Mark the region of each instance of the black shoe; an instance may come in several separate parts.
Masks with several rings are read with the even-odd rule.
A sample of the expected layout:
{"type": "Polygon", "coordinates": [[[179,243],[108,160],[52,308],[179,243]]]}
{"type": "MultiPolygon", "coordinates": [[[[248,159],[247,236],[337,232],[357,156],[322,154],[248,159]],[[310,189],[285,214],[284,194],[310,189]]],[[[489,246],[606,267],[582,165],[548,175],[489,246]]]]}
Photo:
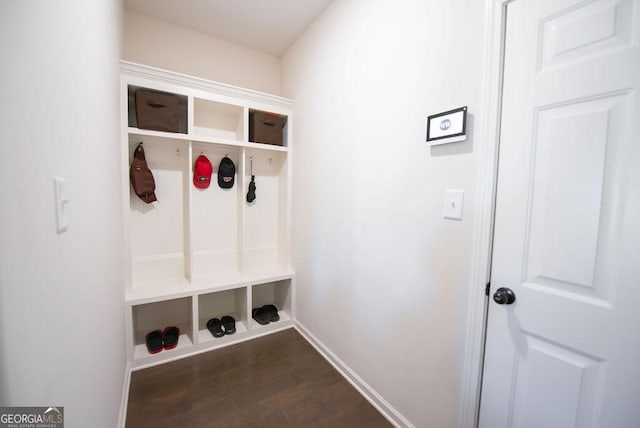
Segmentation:
{"type": "Polygon", "coordinates": [[[224,336],[225,333],[222,328],[222,324],[221,320],[216,318],[211,318],[207,323],[207,328],[214,337],[218,338],[224,336]]]}
{"type": "Polygon", "coordinates": [[[233,317],[229,316],[224,316],[221,318],[221,322],[224,330],[224,334],[228,335],[232,334],[236,332],[235,320],[233,317]]]}
{"type": "Polygon", "coordinates": [[[280,317],[279,318],[278,310],[276,306],[271,304],[267,304],[269,305],[265,305],[261,308],[270,316],[270,321],[273,322],[279,321],[280,317]]]}
{"type": "Polygon", "coordinates": [[[146,344],[149,354],[155,354],[163,350],[163,332],[160,330],[155,330],[150,332],[146,335],[146,344]]]}
{"type": "Polygon", "coordinates": [[[169,326],[164,329],[162,333],[163,339],[163,345],[165,350],[168,350],[176,348],[178,344],[180,332],[179,328],[174,326],[169,326]]]}
{"type": "Polygon", "coordinates": [[[262,307],[258,308],[254,308],[252,311],[252,316],[255,321],[262,325],[266,325],[270,323],[271,319],[271,314],[262,307]]]}

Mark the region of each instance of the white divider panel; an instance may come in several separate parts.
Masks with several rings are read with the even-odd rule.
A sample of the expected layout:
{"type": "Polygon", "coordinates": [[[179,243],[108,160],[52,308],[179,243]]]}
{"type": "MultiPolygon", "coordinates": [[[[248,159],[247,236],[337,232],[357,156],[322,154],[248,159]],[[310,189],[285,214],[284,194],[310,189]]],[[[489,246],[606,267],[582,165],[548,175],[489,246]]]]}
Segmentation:
{"type": "MultiPolygon", "coordinates": [[[[197,282],[204,280],[220,281],[221,279],[239,275],[239,262],[238,255],[240,242],[238,238],[239,208],[238,200],[240,189],[236,173],[236,180],[233,187],[229,189],[219,188],[217,177],[220,162],[223,157],[227,156],[235,163],[237,172],[242,152],[237,148],[231,148],[209,144],[193,143],[192,148],[193,163],[201,154],[207,157],[211,163],[214,171],[209,188],[203,189],[196,188],[190,181],[191,206],[192,279],[197,282]]],[[[190,169],[190,180],[193,178],[193,165],[190,169]]]]}
{"type": "Polygon", "coordinates": [[[139,142],[143,142],[147,163],[153,174],[156,185],[156,196],[158,201],[148,205],[138,197],[130,185],[130,214],[133,267],[133,289],[143,283],[167,280],[181,281],[185,279],[185,218],[184,191],[188,158],[188,142],[158,138],[130,136],[129,149],[131,159],[139,142]]]}
{"type": "Polygon", "coordinates": [[[286,153],[263,150],[246,150],[245,182],[249,183],[251,176],[251,159],[253,159],[253,172],[255,176],[256,192],[256,198],[252,203],[245,202],[245,237],[244,260],[245,272],[250,273],[268,272],[281,267],[279,253],[282,249],[283,244],[280,239],[286,218],[286,212],[282,206],[282,200],[286,200],[286,170],[284,166],[286,162],[286,153]]]}

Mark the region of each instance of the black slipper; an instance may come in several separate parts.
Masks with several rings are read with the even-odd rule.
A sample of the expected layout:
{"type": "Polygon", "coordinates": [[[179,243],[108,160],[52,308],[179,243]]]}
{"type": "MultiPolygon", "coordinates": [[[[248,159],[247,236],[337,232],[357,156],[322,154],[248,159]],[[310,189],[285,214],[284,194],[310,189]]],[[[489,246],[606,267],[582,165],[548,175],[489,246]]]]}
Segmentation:
{"type": "Polygon", "coordinates": [[[221,320],[216,318],[211,318],[207,323],[207,328],[213,336],[217,338],[220,337],[224,336],[224,332],[222,328],[222,324],[221,320]]]}
{"type": "Polygon", "coordinates": [[[166,327],[162,333],[163,339],[163,345],[165,350],[168,350],[176,348],[178,343],[180,331],[178,327],[172,326],[168,326],[170,327],[166,327]]]}
{"type": "Polygon", "coordinates": [[[261,308],[268,313],[270,317],[270,321],[273,322],[279,321],[280,318],[278,314],[278,310],[276,306],[271,304],[270,304],[262,306],[264,307],[261,308]]]}
{"type": "Polygon", "coordinates": [[[161,351],[163,347],[163,332],[160,330],[156,330],[149,332],[146,336],[146,344],[149,354],[155,354],[161,351]]]}
{"type": "Polygon", "coordinates": [[[233,317],[229,316],[224,316],[221,318],[221,322],[224,329],[224,334],[230,335],[236,332],[235,320],[233,317]]]}
{"type": "Polygon", "coordinates": [[[255,321],[262,325],[264,325],[269,324],[271,320],[271,314],[262,307],[258,308],[254,308],[252,311],[252,316],[255,321]]]}

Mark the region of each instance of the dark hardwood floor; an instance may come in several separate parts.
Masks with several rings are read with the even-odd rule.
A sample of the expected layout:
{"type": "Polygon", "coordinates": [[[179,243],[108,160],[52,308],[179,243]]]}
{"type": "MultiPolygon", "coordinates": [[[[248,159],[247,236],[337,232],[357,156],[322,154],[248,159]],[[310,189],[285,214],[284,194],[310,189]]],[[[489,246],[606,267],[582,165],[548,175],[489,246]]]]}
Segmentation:
{"type": "Polygon", "coordinates": [[[293,328],[284,331],[232,346],[132,373],[126,428],[151,427],[365,427],[370,428],[391,426],[389,422],[373,407],[293,328]]]}

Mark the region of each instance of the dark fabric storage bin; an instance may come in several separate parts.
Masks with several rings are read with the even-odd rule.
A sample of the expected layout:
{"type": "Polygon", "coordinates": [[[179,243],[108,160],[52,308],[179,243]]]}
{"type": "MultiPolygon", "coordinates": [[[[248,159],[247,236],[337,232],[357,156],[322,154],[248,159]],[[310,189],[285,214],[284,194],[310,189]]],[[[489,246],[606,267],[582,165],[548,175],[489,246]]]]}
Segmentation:
{"type": "Polygon", "coordinates": [[[287,117],[281,115],[259,111],[250,111],[249,116],[249,141],[259,143],[283,146],[283,130],[287,120],[287,117]]]}
{"type": "Polygon", "coordinates": [[[179,98],[173,94],[138,89],[135,93],[135,104],[137,127],[141,129],[145,129],[170,132],[179,132],[179,124],[180,120],[179,109],[179,98]]]}

